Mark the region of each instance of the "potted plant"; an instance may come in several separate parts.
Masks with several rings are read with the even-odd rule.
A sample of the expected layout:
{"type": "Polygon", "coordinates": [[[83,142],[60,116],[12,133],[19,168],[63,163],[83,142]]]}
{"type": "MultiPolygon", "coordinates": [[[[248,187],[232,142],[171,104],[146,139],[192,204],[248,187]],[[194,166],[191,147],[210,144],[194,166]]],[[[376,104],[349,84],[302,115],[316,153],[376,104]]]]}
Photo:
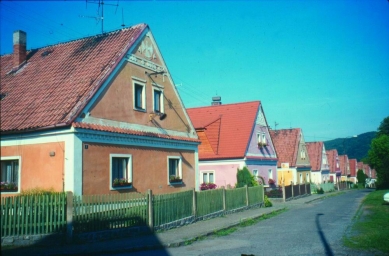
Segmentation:
{"type": "Polygon", "coordinates": [[[213,183],[204,183],[206,182],[202,183],[200,186],[200,189],[201,191],[206,190],[216,189],[217,185],[213,183]]]}
{"type": "Polygon", "coordinates": [[[16,184],[11,182],[12,183],[5,182],[1,182],[1,191],[4,192],[14,192],[18,190],[18,188],[16,184]]]}
{"type": "Polygon", "coordinates": [[[182,182],[182,178],[181,178],[178,176],[171,175],[169,178],[169,182],[172,183],[180,183],[182,182]]]}
{"type": "Polygon", "coordinates": [[[275,183],[276,182],[272,179],[269,179],[268,182],[269,185],[274,185],[275,183]]]}
{"type": "Polygon", "coordinates": [[[131,182],[124,178],[118,179],[119,178],[115,178],[112,185],[114,187],[120,187],[131,186],[132,184],[131,182]]]}

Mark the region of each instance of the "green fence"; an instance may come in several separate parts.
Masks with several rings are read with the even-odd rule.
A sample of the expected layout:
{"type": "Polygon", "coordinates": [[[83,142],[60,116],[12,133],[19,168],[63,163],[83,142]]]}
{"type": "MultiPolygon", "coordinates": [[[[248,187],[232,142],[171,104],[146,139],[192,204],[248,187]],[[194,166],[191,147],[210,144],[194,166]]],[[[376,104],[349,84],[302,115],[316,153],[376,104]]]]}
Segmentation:
{"type": "Polygon", "coordinates": [[[226,210],[231,210],[240,208],[246,206],[247,201],[246,196],[246,189],[244,186],[243,188],[229,189],[225,191],[226,195],[226,210]]]}
{"type": "Polygon", "coordinates": [[[216,212],[223,210],[223,189],[216,189],[212,190],[208,190],[197,192],[196,193],[196,216],[198,217],[202,216],[216,212]]]}
{"type": "Polygon", "coordinates": [[[264,191],[263,186],[258,186],[254,187],[248,187],[248,197],[250,207],[252,205],[258,204],[264,202],[264,191]]]}
{"type": "Polygon", "coordinates": [[[153,199],[152,203],[153,203],[154,226],[158,226],[174,221],[194,215],[193,214],[193,189],[188,191],[169,194],[153,195],[153,199]]]}
{"type": "Polygon", "coordinates": [[[148,221],[148,206],[147,195],[136,193],[127,193],[123,194],[113,195],[111,194],[105,195],[73,196],[73,232],[76,233],[90,232],[104,230],[147,225],[148,221]]]}
{"type": "Polygon", "coordinates": [[[181,220],[188,217],[193,217],[194,222],[199,217],[214,213],[227,211],[262,203],[264,195],[263,185],[256,187],[246,187],[234,189],[219,189],[196,192],[192,189],[187,191],[169,194],[153,195],[151,190],[147,194],[133,193],[74,196],[72,192],[49,195],[21,196],[2,198],[1,203],[1,237],[11,236],[30,235],[57,233],[66,234],[67,239],[71,240],[74,234],[139,226],[148,226],[152,229],[168,223],[181,220]]]}
{"type": "Polygon", "coordinates": [[[335,190],[334,183],[327,183],[317,184],[311,183],[311,190],[316,192],[318,188],[321,188],[325,191],[323,192],[327,192],[334,191],[335,190]]]}
{"type": "Polygon", "coordinates": [[[62,233],[66,231],[66,193],[57,193],[59,194],[28,196],[18,196],[3,198],[1,198],[1,237],[10,236],[46,234],[55,233],[62,233]]]}

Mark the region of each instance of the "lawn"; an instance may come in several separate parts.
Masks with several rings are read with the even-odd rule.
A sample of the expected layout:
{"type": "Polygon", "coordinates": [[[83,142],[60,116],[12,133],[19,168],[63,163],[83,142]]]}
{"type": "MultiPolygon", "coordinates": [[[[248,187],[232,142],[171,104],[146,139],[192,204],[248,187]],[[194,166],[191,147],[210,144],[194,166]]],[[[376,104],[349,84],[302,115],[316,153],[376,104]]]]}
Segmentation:
{"type": "Polygon", "coordinates": [[[368,194],[363,201],[354,219],[354,223],[350,231],[343,239],[345,246],[356,249],[370,250],[375,249],[385,253],[389,253],[389,245],[388,241],[389,237],[389,204],[383,202],[383,196],[388,190],[378,190],[380,191],[375,191],[368,194]]]}

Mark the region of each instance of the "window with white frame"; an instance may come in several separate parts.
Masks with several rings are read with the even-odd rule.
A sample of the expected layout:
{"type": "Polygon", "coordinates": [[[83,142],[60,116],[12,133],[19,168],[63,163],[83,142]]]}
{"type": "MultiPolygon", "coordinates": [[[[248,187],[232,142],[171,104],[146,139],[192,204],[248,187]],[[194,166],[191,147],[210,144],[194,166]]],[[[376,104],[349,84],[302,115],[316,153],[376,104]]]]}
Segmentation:
{"type": "Polygon", "coordinates": [[[110,188],[113,189],[127,189],[132,186],[132,156],[128,154],[110,154],[110,188]]]}
{"type": "Polygon", "coordinates": [[[206,171],[202,172],[202,183],[215,183],[215,176],[214,171],[206,171]]]}
{"type": "Polygon", "coordinates": [[[300,182],[298,183],[302,184],[303,182],[303,178],[301,172],[299,176],[300,178],[300,182]]]}
{"type": "Polygon", "coordinates": [[[263,145],[267,145],[267,142],[265,134],[266,133],[262,133],[262,143],[263,145]]]}
{"type": "Polygon", "coordinates": [[[134,109],[139,110],[146,110],[146,101],[145,88],[145,84],[135,81],[133,83],[134,105],[134,109]]]}
{"type": "Polygon", "coordinates": [[[306,173],[306,182],[309,183],[310,181],[309,173],[306,173]]]}
{"type": "Polygon", "coordinates": [[[162,113],[164,112],[163,103],[163,91],[159,89],[154,88],[153,91],[153,109],[155,113],[162,113]]]}
{"type": "Polygon", "coordinates": [[[1,160],[1,192],[18,192],[20,189],[20,157],[2,157],[1,160]]]}
{"type": "Polygon", "coordinates": [[[256,169],[253,170],[253,175],[256,181],[258,181],[258,170],[256,169]]]}
{"type": "Polygon", "coordinates": [[[181,158],[179,157],[168,157],[168,177],[169,183],[178,183],[182,182],[182,169],[181,158]]]}
{"type": "Polygon", "coordinates": [[[269,179],[273,179],[273,174],[272,169],[269,169],[268,171],[268,175],[269,179]]]}
{"type": "Polygon", "coordinates": [[[306,158],[306,154],[304,149],[301,149],[300,156],[302,160],[305,160],[306,158]]]}

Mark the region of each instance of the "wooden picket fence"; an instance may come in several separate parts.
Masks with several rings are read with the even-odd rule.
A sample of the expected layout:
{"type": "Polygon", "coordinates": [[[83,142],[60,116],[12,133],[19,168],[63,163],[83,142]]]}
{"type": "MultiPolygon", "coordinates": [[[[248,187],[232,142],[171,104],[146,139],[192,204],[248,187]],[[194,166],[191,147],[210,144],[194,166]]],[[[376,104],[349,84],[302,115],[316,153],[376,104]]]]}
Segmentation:
{"type": "Polygon", "coordinates": [[[148,204],[147,195],[138,193],[127,193],[123,194],[94,195],[74,196],[73,199],[73,232],[78,233],[89,232],[136,226],[140,226],[147,225],[148,219],[148,204]]]}
{"type": "Polygon", "coordinates": [[[31,235],[55,233],[64,233],[66,230],[66,193],[55,193],[57,194],[43,195],[37,195],[6,197],[1,199],[1,237],[24,235],[31,235]]]}
{"type": "Polygon", "coordinates": [[[153,195],[153,210],[154,226],[157,226],[181,219],[191,216],[193,213],[193,193],[191,189],[187,191],[175,193],[167,194],[153,195]]]}
{"type": "Polygon", "coordinates": [[[264,202],[264,190],[262,185],[257,187],[247,187],[235,189],[219,189],[196,192],[194,189],[178,193],[153,195],[150,189],[147,194],[133,193],[125,193],[121,194],[73,196],[71,192],[46,195],[8,197],[1,200],[1,237],[12,236],[46,234],[57,233],[66,233],[68,239],[72,239],[73,234],[78,234],[132,227],[147,226],[151,229],[190,217],[195,221],[199,217],[218,212],[224,212],[254,205],[259,205],[264,202]]]}

